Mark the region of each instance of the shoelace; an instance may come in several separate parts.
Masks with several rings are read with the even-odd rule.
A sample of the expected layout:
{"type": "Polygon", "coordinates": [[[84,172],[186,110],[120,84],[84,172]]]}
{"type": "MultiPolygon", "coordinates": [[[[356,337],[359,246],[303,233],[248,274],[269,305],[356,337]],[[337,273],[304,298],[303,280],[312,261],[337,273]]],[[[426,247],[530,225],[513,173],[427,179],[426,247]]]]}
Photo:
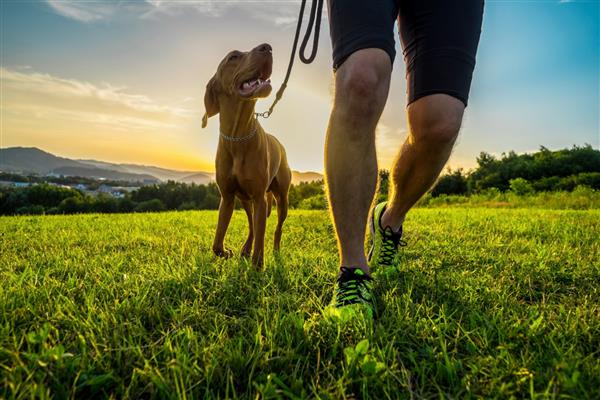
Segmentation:
{"type": "Polygon", "coordinates": [[[370,302],[371,298],[365,298],[362,293],[361,289],[369,290],[369,286],[368,282],[372,280],[372,278],[365,274],[365,275],[356,274],[356,268],[341,267],[340,269],[341,273],[337,280],[338,285],[337,290],[336,303],[336,307],[359,303],[362,301],[370,302]]]}
{"type": "Polygon", "coordinates": [[[406,241],[401,240],[402,232],[396,233],[388,226],[383,231],[383,235],[382,247],[380,256],[380,263],[389,266],[393,264],[394,258],[397,252],[398,246],[403,247],[407,245],[406,241]]]}

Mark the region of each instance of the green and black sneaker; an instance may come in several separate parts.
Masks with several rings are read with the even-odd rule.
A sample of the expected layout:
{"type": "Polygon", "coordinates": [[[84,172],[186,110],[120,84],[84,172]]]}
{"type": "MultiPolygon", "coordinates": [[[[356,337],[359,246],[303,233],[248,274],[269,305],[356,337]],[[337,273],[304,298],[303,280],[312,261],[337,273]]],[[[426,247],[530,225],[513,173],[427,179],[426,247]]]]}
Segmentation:
{"type": "Polygon", "coordinates": [[[376,316],[376,313],[372,291],[372,278],[366,273],[359,268],[355,268],[341,267],[339,275],[337,279],[335,291],[329,310],[329,314],[343,321],[346,321],[366,316],[372,319],[376,316]]]}
{"type": "Polygon", "coordinates": [[[376,205],[372,212],[370,220],[370,234],[371,246],[368,255],[368,262],[370,270],[374,272],[378,269],[388,269],[393,266],[398,250],[398,246],[406,246],[406,242],[401,240],[402,234],[402,226],[398,232],[394,232],[388,225],[385,229],[381,226],[381,218],[386,208],[387,202],[383,202],[376,205]]]}

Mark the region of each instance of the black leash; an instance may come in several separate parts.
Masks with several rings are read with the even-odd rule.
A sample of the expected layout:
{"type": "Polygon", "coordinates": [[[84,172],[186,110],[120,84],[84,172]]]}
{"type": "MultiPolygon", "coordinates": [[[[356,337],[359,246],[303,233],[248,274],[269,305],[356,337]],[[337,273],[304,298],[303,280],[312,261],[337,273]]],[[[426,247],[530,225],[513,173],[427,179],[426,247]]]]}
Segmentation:
{"type": "MultiPolygon", "coordinates": [[[[323,0],[312,0],[310,14],[307,29],[300,47],[299,59],[305,64],[309,64],[313,62],[317,53],[322,11],[323,5],[323,0]],[[309,58],[305,54],[309,39],[314,32],[312,49],[309,58]]],[[[256,117],[268,118],[272,113],[275,106],[281,99],[287,85],[295,59],[296,51],[301,29],[304,12],[307,0],[301,0],[301,4],[296,31],[289,63],[284,80],[276,94],[275,100],[267,111],[260,113],[255,113],[256,117]]]]}

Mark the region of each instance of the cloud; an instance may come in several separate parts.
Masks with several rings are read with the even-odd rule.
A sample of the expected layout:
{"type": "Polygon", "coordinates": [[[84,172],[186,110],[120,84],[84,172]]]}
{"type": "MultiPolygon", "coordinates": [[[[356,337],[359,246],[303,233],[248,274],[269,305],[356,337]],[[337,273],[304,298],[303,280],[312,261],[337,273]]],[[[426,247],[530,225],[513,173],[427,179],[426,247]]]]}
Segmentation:
{"type": "Polygon", "coordinates": [[[107,83],[92,83],[19,68],[0,66],[0,86],[2,90],[2,101],[0,105],[0,118],[2,125],[0,140],[3,146],[34,146],[73,157],[98,158],[116,162],[135,162],[182,169],[211,169],[213,165],[212,159],[217,136],[199,135],[202,110],[194,99],[182,97],[179,101],[166,102],[107,83]]]}
{"type": "Polygon", "coordinates": [[[3,92],[2,112],[8,112],[22,119],[28,116],[40,119],[88,123],[109,128],[140,130],[174,128],[190,119],[196,113],[185,108],[162,104],[146,96],[127,92],[125,88],[121,88],[108,84],[98,85],[71,79],[67,79],[37,72],[23,72],[0,67],[0,82],[3,92]]]}
{"type": "MultiPolygon", "coordinates": [[[[234,10],[241,10],[248,17],[270,22],[277,26],[291,26],[295,25],[300,4],[299,0],[148,0],[131,2],[114,0],[110,1],[54,0],[46,0],[47,4],[58,14],[85,23],[91,23],[114,18],[118,16],[148,19],[158,18],[166,16],[178,16],[193,12],[206,16],[215,18],[222,17],[234,10]]],[[[323,20],[328,16],[323,11],[323,20]]],[[[305,11],[308,16],[309,10],[309,5],[305,11]]]]}
{"type": "Polygon", "coordinates": [[[174,16],[193,11],[206,16],[213,17],[222,17],[233,10],[242,10],[249,17],[271,22],[278,26],[294,25],[296,21],[300,1],[296,0],[146,0],[146,4],[150,7],[142,15],[143,18],[150,18],[162,15],[174,16]]]}
{"type": "Polygon", "coordinates": [[[274,21],[275,25],[280,26],[284,26],[295,25],[297,21],[297,17],[295,16],[278,16],[276,17],[275,17],[273,21],[274,21]]]}
{"type": "Polygon", "coordinates": [[[146,0],[146,4],[149,6],[146,12],[143,13],[142,17],[153,17],[161,15],[167,15],[171,16],[178,15],[182,13],[192,11],[211,16],[221,16],[226,9],[233,5],[226,1],[220,1],[220,2],[208,0],[204,1],[200,0],[191,0],[187,1],[171,0],[167,1],[161,0],[146,0]]]}
{"type": "Polygon", "coordinates": [[[68,18],[83,22],[91,22],[106,19],[110,17],[115,13],[118,3],[114,2],[108,2],[72,0],[46,0],[47,4],[58,14],[68,18]]]}

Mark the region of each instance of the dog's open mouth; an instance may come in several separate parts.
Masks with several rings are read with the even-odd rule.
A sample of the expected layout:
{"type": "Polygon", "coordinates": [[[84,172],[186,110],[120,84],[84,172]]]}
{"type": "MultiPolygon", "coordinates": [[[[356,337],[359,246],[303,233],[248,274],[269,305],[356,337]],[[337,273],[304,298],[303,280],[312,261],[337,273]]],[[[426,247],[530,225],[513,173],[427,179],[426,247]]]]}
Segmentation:
{"type": "Polygon", "coordinates": [[[242,80],[238,87],[239,92],[242,97],[251,97],[268,95],[271,90],[271,83],[270,78],[272,71],[272,60],[265,60],[260,67],[245,76],[248,78],[242,80]]]}
{"type": "Polygon", "coordinates": [[[242,96],[247,97],[251,96],[256,93],[257,93],[267,86],[270,86],[271,81],[268,78],[264,79],[260,77],[256,77],[245,81],[241,84],[239,88],[239,92],[242,96]]]}

